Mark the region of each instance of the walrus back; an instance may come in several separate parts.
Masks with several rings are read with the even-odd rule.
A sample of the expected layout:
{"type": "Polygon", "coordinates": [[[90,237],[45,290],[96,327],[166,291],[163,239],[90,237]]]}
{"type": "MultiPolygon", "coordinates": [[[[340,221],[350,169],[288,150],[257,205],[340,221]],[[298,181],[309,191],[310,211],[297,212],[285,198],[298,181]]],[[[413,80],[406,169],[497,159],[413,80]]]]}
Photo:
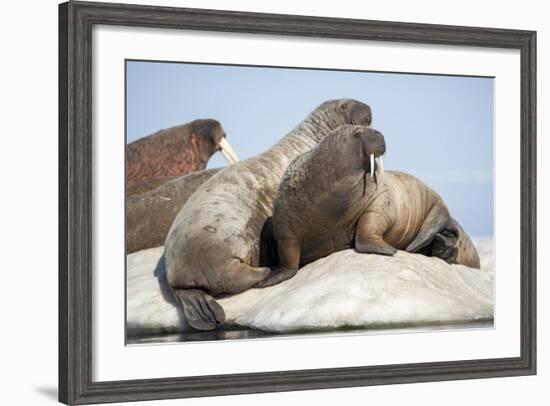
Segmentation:
{"type": "Polygon", "coordinates": [[[393,224],[384,236],[385,241],[394,247],[400,249],[405,249],[416,237],[426,217],[433,205],[441,199],[438,195],[421,181],[415,177],[409,174],[397,171],[386,171],[384,175],[382,190],[379,194],[380,195],[374,203],[378,205],[387,205],[386,210],[394,220],[393,224]]]}
{"type": "MultiPolygon", "coordinates": [[[[434,204],[445,206],[445,203],[438,193],[431,189],[423,182],[412,175],[406,173],[395,171],[387,171],[385,181],[392,192],[393,199],[396,203],[398,210],[396,215],[397,221],[387,237],[387,241],[397,248],[402,249],[408,245],[420,228],[427,214],[434,204]],[[409,233],[403,232],[409,229],[409,233]],[[393,232],[393,241],[391,232],[393,232]]],[[[457,255],[454,263],[460,264],[475,268],[480,268],[480,259],[474,244],[462,227],[453,219],[452,224],[456,229],[458,233],[456,244],[457,255]]]]}
{"type": "Polygon", "coordinates": [[[128,253],[163,245],[171,225],[178,213],[197,189],[207,180],[220,170],[218,169],[207,169],[167,180],[163,178],[163,184],[144,193],[127,196],[126,205],[126,249],[128,253]]]}
{"type": "Polygon", "coordinates": [[[197,190],[180,211],[173,222],[165,242],[167,276],[179,274],[183,275],[200,273],[216,275],[225,266],[228,259],[235,258],[250,266],[258,266],[260,258],[260,236],[264,223],[272,214],[274,197],[284,172],[291,161],[315,146],[320,135],[315,131],[319,123],[310,115],[287,135],[262,154],[239,162],[223,169],[206,182],[197,190]],[[199,252],[209,261],[206,267],[203,259],[199,265],[197,260],[199,252]]]}
{"type": "Polygon", "coordinates": [[[175,274],[184,275],[192,275],[194,281],[184,280],[185,287],[200,287],[210,291],[223,290],[221,286],[214,286],[217,282],[222,283],[219,273],[225,267],[228,260],[236,258],[243,263],[254,267],[259,265],[260,255],[260,235],[265,221],[271,216],[274,195],[285,166],[278,168],[270,158],[262,155],[244,160],[225,168],[199,187],[176,217],[167,236],[165,246],[168,276],[175,274]],[[202,286],[203,281],[197,281],[196,274],[203,272],[208,286],[202,286]]]}

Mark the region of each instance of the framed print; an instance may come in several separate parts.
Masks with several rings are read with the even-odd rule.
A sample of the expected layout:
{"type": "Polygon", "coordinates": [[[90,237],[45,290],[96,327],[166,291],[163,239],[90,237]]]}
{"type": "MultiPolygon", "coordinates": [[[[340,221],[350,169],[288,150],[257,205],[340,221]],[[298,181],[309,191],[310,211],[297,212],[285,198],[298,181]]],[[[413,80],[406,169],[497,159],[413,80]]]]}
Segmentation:
{"type": "Polygon", "coordinates": [[[145,400],[536,374],[536,79],[535,32],[512,30],[68,1],[59,7],[59,176],[60,252],[59,399],[66,404],[145,400]]]}

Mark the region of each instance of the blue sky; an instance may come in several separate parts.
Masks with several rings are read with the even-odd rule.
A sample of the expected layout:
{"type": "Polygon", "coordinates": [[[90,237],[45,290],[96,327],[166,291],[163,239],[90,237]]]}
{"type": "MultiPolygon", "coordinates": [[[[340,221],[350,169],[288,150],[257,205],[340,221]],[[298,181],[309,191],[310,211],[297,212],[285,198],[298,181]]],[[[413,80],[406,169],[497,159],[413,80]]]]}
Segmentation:
{"type": "MultiPolygon", "coordinates": [[[[155,62],[127,61],[127,142],[132,141],[161,129],[188,122],[198,118],[215,118],[221,122],[233,147],[241,160],[256,155],[271,146],[301,121],[318,105],[325,100],[346,97],[354,98],[370,105],[373,112],[373,126],[385,135],[387,147],[385,166],[387,170],[399,170],[415,175],[439,193],[447,203],[453,215],[470,235],[477,237],[493,237],[494,97],[494,80],[490,78],[460,77],[452,76],[250,67],[155,62]]],[[[226,162],[220,154],[214,154],[208,167],[225,166],[226,162]]]]}

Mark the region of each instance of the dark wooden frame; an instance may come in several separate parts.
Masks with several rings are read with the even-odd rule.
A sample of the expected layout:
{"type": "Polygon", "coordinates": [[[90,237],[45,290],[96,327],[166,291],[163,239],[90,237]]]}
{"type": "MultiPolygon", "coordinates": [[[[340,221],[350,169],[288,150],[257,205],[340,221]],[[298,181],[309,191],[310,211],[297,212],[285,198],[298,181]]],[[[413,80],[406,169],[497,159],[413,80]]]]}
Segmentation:
{"type": "Polygon", "coordinates": [[[527,31],[328,18],[99,3],[71,2],[59,5],[59,401],[69,404],[77,404],[207,396],[434,381],[525,375],[536,374],[536,32],[527,31]],[[518,358],[508,358],[326,369],[122,381],[92,382],[91,300],[92,296],[91,197],[92,166],[91,99],[92,28],[95,24],[302,36],[519,49],[521,56],[521,353],[518,358]]]}

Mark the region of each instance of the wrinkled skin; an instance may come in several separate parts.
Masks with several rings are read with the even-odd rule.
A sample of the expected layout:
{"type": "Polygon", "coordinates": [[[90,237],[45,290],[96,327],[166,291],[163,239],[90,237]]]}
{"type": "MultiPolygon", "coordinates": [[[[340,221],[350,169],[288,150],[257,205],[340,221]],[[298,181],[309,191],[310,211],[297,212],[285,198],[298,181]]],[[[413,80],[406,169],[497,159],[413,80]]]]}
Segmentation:
{"type": "Polygon", "coordinates": [[[162,130],[127,144],[126,149],[127,183],[128,189],[146,180],[175,176],[181,176],[199,170],[205,169],[208,161],[213,154],[219,150],[219,143],[225,136],[225,132],[220,123],[212,119],[199,119],[185,124],[162,130]]]}
{"type": "Polygon", "coordinates": [[[155,178],[142,181],[131,186],[126,188],[126,196],[139,195],[148,192],[157,188],[179,177],[177,176],[166,176],[168,177],[155,178]]]}
{"type": "Polygon", "coordinates": [[[266,277],[271,272],[268,267],[260,266],[261,245],[260,240],[266,221],[272,215],[273,200],[280,181],[289,163],[298,156],[316,146],[330,131],[344,124],[353,123],[369,125],[371,121],[371,109],[366,105],[350,98],[324,102],[290,133],[264,153],[225,168],[202,185],[192,196],[178,214],[172,225],[165,244],[165,256],[168,282],[175,296],[182,305],[191,327],[205,330],[212,329],[225,320],[225,313],[213,298],[221,295],[238,293],[247,290],[266,277]]]}
{"type": "MultiPolygon", "coordinates": [[[[221,170],[217,169],[207,169],[191,173],[180,177],[162,178],[163,184],[144,193],[131,195],[126,198],[126,250],[127,254],[141,250],[156,247],[163,245],[172,223],[178,213],[195,191],[206,181],[221,170]]],[[[146,182],[144,183],[159,183],[159,182],[146,182]]]]}
{"type": "Polygon", "coordinates": [[[375,176],[371,176],[369,155],[380,156],[385,153],[385,143],[382,134],[372,128],[348,125],[335,130],[315,148],[296,159],[287,169],[276,195],[273,214],[274,234],[278,245],[280,264],[268,277],[258,283],[257,287],[271,286],[294,276],[300,267],[334,252],[352,248],[359,252],[387,255],[393,255],[398,249],[438,256],[446,261],[479,268],[479,257],[473,243],[450,215],[446,206],[439,195],[413,176],[392,170],[383,174],[376,168],[375,176]]]}

